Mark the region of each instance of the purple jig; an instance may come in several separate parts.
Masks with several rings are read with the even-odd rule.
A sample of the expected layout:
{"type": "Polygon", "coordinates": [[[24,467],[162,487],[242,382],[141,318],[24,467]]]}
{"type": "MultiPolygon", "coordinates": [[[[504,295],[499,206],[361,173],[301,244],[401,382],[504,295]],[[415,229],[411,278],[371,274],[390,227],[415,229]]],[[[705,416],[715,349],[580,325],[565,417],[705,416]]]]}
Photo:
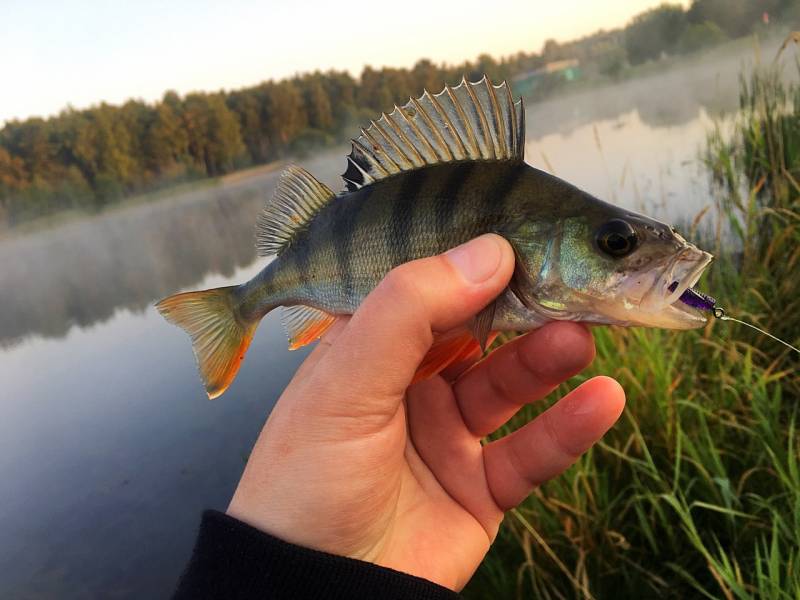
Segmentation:
{"type": "MultiPolygon", "coordinates": [[[[714,312],[717,303],[714,298],[692,288],[688,288],[680,297],[679,300],[685,304],[694,308],[711,312],[714,312]]],[[[669,290],[672,292],[676,290],[678,283],[674,282],[669,286],[669,290]]]]}
{"type": "MultiPolygon", "coordinates": [[[[771,338],[792,350],[800,355],[800,349],[762,329],[749,323],[733,317],[728,316],[723,308],[716,306],[716,300],[710,296],[689,287],[679,298],[680,301],[694,308],[701,310],[711,312],[718,319],[725,321],[732,321],[743,325],[771,338]]],[[[677,288],[679,282],[674,282],[669,287],[669,291],[674,292],[677,288]]]]}

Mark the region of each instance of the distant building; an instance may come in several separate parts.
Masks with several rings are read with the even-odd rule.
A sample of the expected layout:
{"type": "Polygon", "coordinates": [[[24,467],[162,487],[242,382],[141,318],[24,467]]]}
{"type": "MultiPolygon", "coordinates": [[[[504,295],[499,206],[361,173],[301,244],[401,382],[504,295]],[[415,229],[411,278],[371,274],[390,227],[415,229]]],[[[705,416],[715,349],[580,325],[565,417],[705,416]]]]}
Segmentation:
{"type": "Polygon", "coordinates": [[[547,79],[554,76],[559,77],[568,82],[573,81],[580,78],[581,73],[579,60],[573,58],[549,62],[539,68],[518,74],[512,79],[515,92],[522,95],[527,95],[532,92],[547,79]]]}

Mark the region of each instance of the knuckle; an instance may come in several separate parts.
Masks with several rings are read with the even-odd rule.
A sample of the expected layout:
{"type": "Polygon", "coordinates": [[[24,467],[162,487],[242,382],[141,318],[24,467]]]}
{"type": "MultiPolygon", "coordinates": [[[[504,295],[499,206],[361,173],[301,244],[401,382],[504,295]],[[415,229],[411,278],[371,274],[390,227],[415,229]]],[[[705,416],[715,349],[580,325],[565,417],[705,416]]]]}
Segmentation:
{"type": "Polygon", "coordinates": [[[559,429],[553,421],[553,413],[549,410],[542,413],[541,417],[544,429],[553,448],[560,454],[569,458],[571,462],[578,458],[584,451],[572,448],[570,444],[565,441],[559,433],[559,429]]]}
{"type": "Polygon", "coordinates": [[[419,297],[420,293],[414,274],[408,263],[406,263],[391,270],[384,278],[379,286],[394,297],[415,299],[419,297]]]}
{"type": "Polygon", "coordinates": [[[531,488],[534,488],[543,483],[532,474],[530,469],[526,467],[526,460],[517,444],[511,443],[509,446],[508,459],[510,465],[517,477],[531,488]]]}
{"type": "Polygon", "coordinates": [[[395,306],[396,310],[408,311],[417,315],[428,315],[428,310],[424,295],[418,283],[417,277],[407,263],[390,271],[379,285],[380,294],[391,300],[395,306]]]}
{"type": "Polygon", "coordinates": [[[540,352],[530,352],[531,344],[538,344],[539,331],[534,331],[527,340],[522,341],[523,348],[516,347],[516,353],[518,362],[522,369],[541,383],[547,385],[557,385],[559,381],[553,381],[553,375],[549,373],[547,368],[543,368],[540,352]]]}
{"type": "Polygon", "coordinates": [[[398,340],[398,343],[408,344],[411,351],[417,352],[428,349],[432,342],[432,333],[430,325],[430,311],[423,292],[418,283],[418,276],[410,264],[406,263],[391,270],[378,285],[375,292],[380,298],[379,303],[384,308],[389,305],[397,317],[406,322],[409,327],[415,328],[416,333],[403,340],[398,340]]]}
{"type": "Polygon", "coordinates": [[[516,396],[512,391],[508,382],[508,378],[503,376],[500,370],[500,361],[494,360],[490,357],[487,361],[487,377],[489,386],[491,393],[501,400],[508,404],[521,405],[516,396]]]}

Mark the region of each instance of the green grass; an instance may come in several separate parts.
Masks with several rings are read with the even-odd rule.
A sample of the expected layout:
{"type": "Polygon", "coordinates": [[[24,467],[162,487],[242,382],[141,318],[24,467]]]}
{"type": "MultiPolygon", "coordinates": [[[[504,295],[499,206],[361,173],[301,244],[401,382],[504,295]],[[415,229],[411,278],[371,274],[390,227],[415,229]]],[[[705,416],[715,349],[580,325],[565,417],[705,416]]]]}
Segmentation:
{"type": "MultiPolygon", "coordinates": [[[[615,376],[627,390],[628,406],[619,424],[565,475],[542,486],[516,510],[508,514],[492,550],[464,593],[468,598],[649,598],[800,599],[800,440],[798,357],[765,337],[736,324],[716,321],[696,332],[595,328],[598,356],[592,368],[574,382],[600,373],[615,376]]],[[[800,90],[797,86],[785,87],[775,73],[765,69],[742,80],[741,109],[733,133],[727,138],[717,129],[710,133],[705,155],[717,209],[703,244],[720,257],[700,286],[710,291],[731,314],[755,323],[797,345],[800,330],[800,90]]],[[[532,419],[544,406],[525,407],[501,435],[532,419]]]]}

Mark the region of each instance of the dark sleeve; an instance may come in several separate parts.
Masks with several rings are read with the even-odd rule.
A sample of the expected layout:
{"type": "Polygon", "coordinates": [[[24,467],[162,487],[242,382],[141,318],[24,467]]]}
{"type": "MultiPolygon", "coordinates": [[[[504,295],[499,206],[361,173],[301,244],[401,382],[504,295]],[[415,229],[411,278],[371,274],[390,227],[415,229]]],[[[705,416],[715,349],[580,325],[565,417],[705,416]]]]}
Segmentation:
{"type": "Polygon", "coordinates": [[[206,511],[203,515],[199,533],[192,556],[180,580],[173,600],[303,599],[316,598],[334,599],[439,600],[455,600],[461,598],[455,592],[426,580],[366,562],[325,553],[287,543],[217,511],[206,511]]]}

